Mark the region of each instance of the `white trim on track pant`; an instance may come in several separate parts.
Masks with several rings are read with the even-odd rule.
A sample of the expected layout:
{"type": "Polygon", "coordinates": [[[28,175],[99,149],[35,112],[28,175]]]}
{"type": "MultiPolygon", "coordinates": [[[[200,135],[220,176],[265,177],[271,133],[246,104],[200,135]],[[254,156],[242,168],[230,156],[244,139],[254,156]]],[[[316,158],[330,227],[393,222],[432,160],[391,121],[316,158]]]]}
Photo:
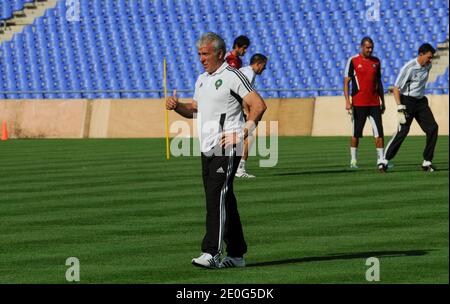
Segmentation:
{"type": "Polygon", "coordinates": [[[247,246],[243,234],[242,226],[237,208],[237,203],[236,198],[233,192],[233,180],[240,161],[241,156],[236,156],[236,148],[234,147],[226,150],[223,156],[208,155],[201,153],[203,180],[206,198],[206,232],[202,244],[202,252],[210,253],[213,256],[219,253],[223,253],[224,242],[227,246],[227,252],[228,256],[237,257],[243,256],[247,250],[247,246]]]}
{"type": "Polygon", "coordinates": [[[387,145],[385,151],[385,158],[389,160],[393,159],[399,150],[401,145],[409,132],[412,121],[415,118],[421,128],[426,134],[426,145],[423,152],[423,159],[427,161],[432,161],[434,154],[434,152],[438,137],[438,126],[429,107],[427,98],[425,97],[418,99],[411,97],[401,95],[401,103],[406,106],[406,111],[408,114],[405,124],[399,124],[397,131],[387,145]]]}

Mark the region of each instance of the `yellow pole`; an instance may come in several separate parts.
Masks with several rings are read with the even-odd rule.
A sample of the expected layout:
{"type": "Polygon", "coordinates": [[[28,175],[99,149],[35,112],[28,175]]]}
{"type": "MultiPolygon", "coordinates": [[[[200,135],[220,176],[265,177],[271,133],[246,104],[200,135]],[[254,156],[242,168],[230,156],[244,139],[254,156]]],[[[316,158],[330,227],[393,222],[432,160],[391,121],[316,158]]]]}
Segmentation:
{"type": "MultiPolygon", "coordinates": [[[[166,108],[165,111],[165,117],[166,137],[166,159],[169,160],[170,158],[169,136],[169,121],[168,114],[169,112],[166,108]]],[[[164,101],[168,100],[167,99],[167,82],[166,63],[166,58],[164,58],[164,65],[163,63],[164,69],[164,101]]]]}

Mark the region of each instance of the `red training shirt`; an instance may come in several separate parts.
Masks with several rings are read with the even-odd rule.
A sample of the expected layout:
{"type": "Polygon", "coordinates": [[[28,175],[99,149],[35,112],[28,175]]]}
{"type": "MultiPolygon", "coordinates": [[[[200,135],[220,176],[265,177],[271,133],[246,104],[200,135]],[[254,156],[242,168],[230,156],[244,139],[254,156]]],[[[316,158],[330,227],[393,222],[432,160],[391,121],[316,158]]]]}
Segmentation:
{"type": "Polygon", "coordinates": [[[380,98],[378,90],[378,86],[381,81],[381,69],[380,60],[375,57],[366,58],[360,54],[358,54],[350,58],[347,64],[345,72],[345,77],[350,77],[352,82],[352,104],[355,106],[380,106],[380,98]]]}
{"type": "Polygon", "coordinates": [[[231,52],[228,52],[225,57],[226,60],[228,64],[232,67],[237,68],[235,69],[240,69],[242,66],[242,60],[238,57],[240,56],[235,55],[231,52]]]}

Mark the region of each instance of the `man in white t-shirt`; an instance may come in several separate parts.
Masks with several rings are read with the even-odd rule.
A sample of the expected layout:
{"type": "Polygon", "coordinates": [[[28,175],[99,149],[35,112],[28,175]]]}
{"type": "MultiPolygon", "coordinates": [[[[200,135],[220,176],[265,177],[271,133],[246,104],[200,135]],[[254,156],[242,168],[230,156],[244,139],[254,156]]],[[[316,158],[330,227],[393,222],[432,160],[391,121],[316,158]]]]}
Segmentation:
{"type": "MultiPolygon", "coordinates": [[[[240,70],[247,78],[250,82],[252,86],[254,86],[256,75],[261,75],[264,70],[265,70],[267,62],[267,57],[262,54],[257,53],[252,56],[250,61],[250,65],[241,68],[240,70]]],[[[254,138],[253,134],[250,134],[244,143],[243,151],[242,156],[238,169],[236,173],[236,177],[252,178],[256,177],[254,175],[250,174],[246,171],[246,162],[248,158],[248,154],[252,144],[254,142],[254,138]]],[[[245,103],[243,103],[244,119],[249,112],[249,110],[245,103]]]]}
{"type": "Polygon", "coordinates": [[[200,60],[205,69],[205,73],[201,74],[196,81],[193,100],[189,103],[180,103],[174,90],[174,95],[166,100],[166,109],[175,111],[184,117],[191,118],[198,116],[198,130],[202,163],[203,182],[206,198],[206,232],[201,246],[202,254],[197,258],[192,259],[192,265],[208,268],[237,267],[244,267],[246,263],[243,256],[246,252],[247,248],[237,207],[237,201],[233,191],[233,180],[241,157],[236,152],[236,145],[242,142],[255,128],[266,109],[265,102],[253,88],[247,78],[238,70],[229,66],[225,61],[226,48],[225,43],[221,37],[214,33],[208,32],[200,37],[197,43],[197,47],[200,60]],[[242,103],[247,104],[250,111],[245,123],[242,111],[242,103]],[[227,256],[221,260],[224,242],[227,246],[227,256]]]}

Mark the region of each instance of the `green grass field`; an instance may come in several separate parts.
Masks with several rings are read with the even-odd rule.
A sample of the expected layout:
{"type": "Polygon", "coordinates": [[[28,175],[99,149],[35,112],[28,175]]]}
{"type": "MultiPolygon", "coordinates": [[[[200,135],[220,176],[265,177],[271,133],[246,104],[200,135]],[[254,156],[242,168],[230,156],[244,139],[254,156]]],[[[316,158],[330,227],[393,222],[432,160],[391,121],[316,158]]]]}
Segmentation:
{"type": "Polygon", "coordinates": [[[87,140],[8,140],[0,143],[0,283],[65,283],[66,259],[73,256],[80,260],[81,283],[365,283],[366,258],[379,257],[381,283],[449,283],[449,223],[448,136],[440,136],[434,162],[441,171],[426,174],[420,170],[425,137],[408,137],[394,161],[395,167],[386,174],[377,173],[375,166],[375,151],[372,138],[364,138],[359,147],[360,170],[349,170],[349,137],[316,138],[306,137],[279,138],[279,164],[273,168],[259,168],[256,157],[249,159],[248,170],[256,175],[256,180],[235,180],[235,191],[249,249],[246,258],[249,267],[241,269],[206,270],[192,267],[190,259],[199,255],[204,229],[204,200],[199,157],[174,158],[165,161],[165,139],[87,140]]]}

